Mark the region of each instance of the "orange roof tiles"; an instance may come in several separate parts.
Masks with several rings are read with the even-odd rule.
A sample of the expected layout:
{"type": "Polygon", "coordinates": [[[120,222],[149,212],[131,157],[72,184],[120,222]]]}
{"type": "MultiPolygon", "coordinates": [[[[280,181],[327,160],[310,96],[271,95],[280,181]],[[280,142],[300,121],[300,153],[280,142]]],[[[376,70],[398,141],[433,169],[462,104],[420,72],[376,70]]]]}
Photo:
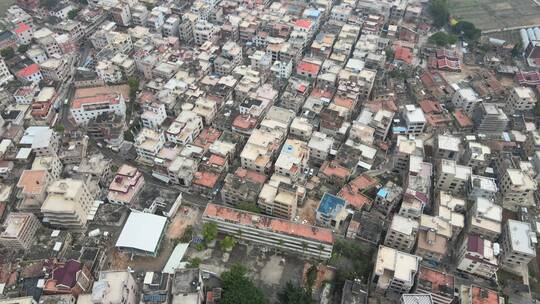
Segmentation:
{"type": "Polygon", "coordinates": [[[369,176],[363,174],[353,179],[349,184],[359,190],[363,190],[375,187],[378,185],[378,181],[375,179],[369,176]]]}
{"type": "Polygon", "coordinates": [[[337,96],[335,96],[333,101],[336,105],[344,107],[348,109],[353,110],[353,109],[355,105],[355,100],[352,99],[352,98],[337,96]]]}
{"type": "Polygon", "coordinates": [[[242,115],[238,115],[233,121],[232,126],[239,129],[248,130],[255,127],[257,120],[249,116],[242,115]]]}
{"type": "Polygon", "coordinates": [[[347,178],[350,174],[350,170],[334,162],[325,161],[321,167],[320,172],[329,177],[334,176],[335,176],[339,177],[343,179],[347,178]]]}
{"type": "Polygon", "coordinates": [[[371,199],[370,199],[361,193],[356,190],[359,190],[353,187],[349,184],[347,184],[341,189],[337,195],[338,196],[344,199],[347,203],[347,204],[352,206],[359,210],[365,205],[371,204],[371,199]]]}
{"type": "Polygon", "coordinates": [[[18,182],[17,187],[22,188],[24,193],[33,194],[37,194],[41,193],[46,184],[47,174],[46,170],[24,170],[21,175],[18,182]]]}
{"type": "Polygon", "coordinates": [[[460,127],[469,127],[473,125],[473,123],[471,119],[464,113],[462,109],[457,109],[453,114],[456,120],[460,127]]]}
{"type": "Polygon", "coordinates": [[[22,33],[31,29],[27,24],[23,23],[19,23],[17,27],[17,28],[14,29],[14,31],[17,35],[18,34],[22,33]]]}
{"type": "Polygon", "coordinates": [[[280,219],[270,217],[262,215],[256,215],[251,213],[209,203],[206,208],[203,214],[204,217],[213,218],[242,225],[256,228],[262,230],[269,230],[273,232],[312,240],[328,244],[332,244],[334,240],[333,235],[331,230],[280,219]]]}
{"type": "Polygon", "coordinates": [[[39,65],[34,63],[22,69],[17,72],[17,76],[22,77],[28,77],[37,73],[40,71],[39,66],[39,65]]]}
{"type": "Polygon", "coordinates": [[[497,292],[494,291],[489,289],[483,288],[476,286],[472,286],[471,291],[472,295],[471,296],[471,303],[474,304],[498,304],[499,302],[499,298],[497,292]]]}
{"type": "Polygon", "coordinates": [[[395,51],[394,58],[394,60],[397,60],[405,62],[405,63],[410,64],[412,63],[413,55],[412,50],[406,47],[401,46],[397,46],[395,51]]]}
{"type": "Polygon", "coordinates": [[[219,176],[218,174],[211,172],[204,171],[200,171],[195,173],[192,183],[195,185],[201,186],[206,188],[213,189],[217,183],[219,176]]]}
{"type": "Polygon", "coordinates": [[[312,23],[310,20],[306,19],[299,19],[294,22],[295,26],[297,26],[305,29],[309,29],[311,27],[312,23]]]}
{"type": "Polygon", "coordinates": [[[235,171],[235,175],[241,178],[244,178],[253,182],[260,184],[262,184],[266,181],[267,177],[263,174],[256,171],[250,170],[245,169],[245,168],[240,167],[235,171]]]}
{"type": "Polygon", "coordinates": [[[94,96],[77,98],[72,101],[72,105],[71,107],[75,109],[79,108],[86,104],[107,103],[114,104],[118,104],[119,102],[119,95],[117,94],[111,93],[113,94],[105,94],[94,96]]]}
{"type": "Polygon", "coordinates": [[[226,160],[224,157],[214,154],[212,154],[208,160],[208,163],[209,165],[224,166],[226,162],[226,160]]]}
{"type": "Polygon", "coordinates": [[[313,75],[317,75],[319,71],[320,68],[319,65],[312,63],[303,61],[301,62],[300,62],[297,68],[297,71],[300,73],[304,72],[313,75]]]}

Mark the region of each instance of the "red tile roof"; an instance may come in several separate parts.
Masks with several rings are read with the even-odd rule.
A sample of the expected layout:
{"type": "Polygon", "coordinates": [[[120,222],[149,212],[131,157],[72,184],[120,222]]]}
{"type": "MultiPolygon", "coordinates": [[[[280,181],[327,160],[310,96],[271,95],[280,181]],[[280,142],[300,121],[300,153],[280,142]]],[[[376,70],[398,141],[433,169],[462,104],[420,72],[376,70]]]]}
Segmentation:
{"type": "Polygon", "coordinates": [[[473,123],[471,119],[464,113],[462,109],[456,109],[456,110],[453,114],[457,122],[460,127],[469,127],[473,125],[473,123]]]}
{"type": "Polygon", "coordinates": [[[219,176],[218,174],[211,172],[204,171],[200,171],[195,173],[192,183],[195,185],[201,186],[206,188],[213,189],[217,183],[219,176]]]}
{"type": "Polygon", "coordinates": [[[17,27],[17,28],[14,29],[15,34],[19,34],[22,33],[31,29],[27,24],[23,23],[19,23],[17,27]]]}
{"type": "Polygon", "coordinates": [[[413,55],[412,50],[406,47],[401,46],[397,46],[395,50],[394,60],[396,60],[404,62],[408,64],[410,64],[412,63],[413,55]]]}
{"type": "Polygon", "coordinates": [[[311,28],[312,22],[310,20],[306,19],[299,19],[294,22],[295,26],[301,27],[302,28],[307,29],[311,28]]]}
{"type": "Polygon", "coordinates": [[[297,68],[298,73],[304,72],[313,75],[317,75],[319,71],[319,65],[312,63],[303,61],[301,62],[300,62],[297,68]]]}
{"type": "Polygon", "coordinates": [[[25,78],[35,74],[40,71],[39,65],[34,63],[22,69],[17,72],[17,76],[25,78]]]}
{"type": "Polygon", "coordinates": [[[204,217],[215,218],[226,221],[239,224],[245,226],[253,227],[257,229],[264,230],[307,239],[317,241],[328,244],[332,244],[334,240],[332,231],[328,229],[316,227],[290,221],[270,217],[262,215],[257,215],[247,212],[227,207],[209,203],[206,208],[203,214],[204,217]]]}
{"type": "Polygon", "coordinates": [[[472,295],[471,296],[472,301],[471,304],[498,304],[499,302],[499,297],[496,291],[476,286],[472,286],[471,291],[472,295]]]}

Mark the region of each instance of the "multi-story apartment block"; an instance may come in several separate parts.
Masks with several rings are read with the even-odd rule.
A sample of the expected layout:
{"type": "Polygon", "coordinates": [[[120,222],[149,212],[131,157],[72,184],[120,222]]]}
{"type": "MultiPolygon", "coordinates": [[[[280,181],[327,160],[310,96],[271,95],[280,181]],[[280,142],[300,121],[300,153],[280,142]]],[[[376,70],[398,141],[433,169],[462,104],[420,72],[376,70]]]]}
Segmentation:
{"type": "Polygon", "coordinates": [[[40,64],[40,69],[44,79],[48,80],[57,81],[65,81],[68,76],[69,76],[70,72],[70,65],[67,59],[63,58],[59,59],[55,58],[50,58],[40,64]]]}
{"type": "Polygon", "coordinates": [[[135,139],[134,145],[138,156],[137,160],[142,162],[147,163],[153,164],[159,152],[163,147],[165,143],[165,137],[163,132],[158,132],[147,128],[143,128],[138,134],[135,139]]]}
{"type": "Polygon", "coordinates": [[[178,34],[179,30],[180,18],[176,16],[172,15],[174,16],[169,16],[165,21],[162,28],[163,35],[167,37],[176,37],[178,34]]]}
{"type": "Polygon", "coordinates": [[[403,121],[396,121],[399,123],[394,126],[392,130],[394,134],[405,134],[418,135],[423,133],[426,123],[427,122],[424,113],[420,108],[413,105],[407,105],[401,108],[401,113],[403,121]]]}
{"type": "Polygon", "coordinates": [[[14,79],[14,77],[10,72],[3,58],[0,58],[0,85],[3,85],[8,82],[14,79]]]}
{"type": "Polygon", "coordinates": [[[122,94],[115,93],[101,94],[93,96],[77,98],[73,99],[70,106],[70,112],[77,125],[87,125],[89,121],[96,118],[104,113],[114,113],[117,115],[124,115],[126,110],[125,100],[122,94]]]}
{"type": "Polygon", "coordinates": [[[89,214],[94,201],[95,193],[90,189],[91,185],[87,185],[86,181],[71,179],[64,179],[53,182],[47,189],[47,197],[41,208],[45,221],[54,226],[77,229],[81,229],[85,227],[87,223],[89,214]]]}
{"type": "Polygon", "coordinates": [[[424,143],[422,139],[416,138],[408,138],[399,134],[397,138],[396,150],[392,157],[393,157],[393,169],[394,171],[402,174],[406,173],[409,168],[409,164],[411,156],[415,156],[424,157],[424,143]]]}
{"type": "Polygon", "coordinates": [[[415,289],[415,292],[421,294],[430,294],[433,300],[433,304],[450,304],[454,302],[455,298],[455,293],[454,286],[455,281],[454,277],[450,274],[433,269],[422,266],[421,265],[418,274],[418,282],[415,289]]]}
{"type": "Polygon", "coordinates": [[[196,137],[200,134],[203,129],[203,121],[201,117],[194,112],[190,110],[184,110],[179,114],[175,120],[169,127],[166,131],[165,134],[167,141],[177,144],[185,145],[194,141],[196,137]]]}
{"type": "Polygon", "coordinates": [[[332,149],[334,143],[334,139],[326,134],[315,131],[311,136],[308,143],[310,161],[316,164],[322,164],[329,156],[332,149]]]}
{"type": "Polygon", "coordinates": [[[515,169],[507,168],[500,179],[499,184],[502,196],[502,204],[505,209],[516,210],[520,207],[526,207],[534,205],[533,193],[537,188],[536,182],[528,175],[519,169],[515,169]]]}
{"type": "Polygon", "coordinates": [[[227,204],[234,206],[243,202],[256,202],[266,180],[266,176],[258,172],[242,168],[238,168],[234,174],[230,173],[225,178],[223,187],[221,190],[221,199],[227,204]]]}
{"type": "Polygon", "coordinates": [[[536,257],[537,236],[530,223],[509,219],[505,225],[500,242],[501,248],[500,262],[502,268],[521,275],[527,272],[527,266],[530,261],[536,257]]]}
{"type": "Polygon", "coordinates": [[[467,226],[469,232],[474,234],[481,235],[485,238],[493,241],[497,239],[501,233],[502,228],[502,207],[483,197],[477,197],[468,213],[467,226]]]}
{"type": "Polygon", "coordinates": [[[488,103],[481,103],[477,108],[475,112],[472,116],[475,123],[477,132],[483,134],[499,134],[506,130],[509,120],[507,114],[501,109],[494,104],[488,103]]]}
{"type": "Polygon", "coordinates": [[[376,287],[376,293],[385,293],[388,291],[401,294],[410,292],[415,282],[418,271],[421,258],[410,254],[399,251],[395,249],[384,246],[379,246],[373,274],[372,282],[376,287]]]}
{"type": "Polygon", "coordinates": [[[448,135],[444,135],[438,134],[435,141],[436,143],[434,156],[437,158],[442,159],[447,159],[456,161],[459,158],[461,149],[461,140],[459,137],[448,135]]]}
{"type": "Polygon", "coordinates": [[[248,241],[290,252],[320,259],[329,259],[332,253],[334,238],[331,230],[294,222],[251,213],[209,203],[203,214],[203,222],[211,222],[216,223],[220,232],[232,235],[239,239],[248,241]]]}
{"type": "Polygon", "coordinates": [[[415,254],[428,261],[440,263],[445,256],[447,255],[448,251],[449,242],[452,237],[453,230],[451,224],[443,218],[441,217],[422,214],[420,220],[420,225],[418,235],[418,239],[415,254]]]}
{"type": "Polygon", "coordinates": [[[259,172],[264,173],[268,172],[272,164],[272,161],[276,155],[279,148],[284,138],[283,132],[276,130],[268,131],[264,131],[260,129],[255,129],[249,138],[240,155],[242,167],[259,172]]]}
{"type": "Polygon", "coordinates": [[[463,88],[456,91],[452,99],[452,104],[455,108],[459,108],[464,109],[462,110],[470,116],[476,108],[476,106],[482,101],[477,95],[475,91],[471,88],[463,88]]]}
{"type": "Polygon", "coordinates": [[[3,226],[3,230],[0,234],[0,245],[7,248],[22,250],[27,250],[34,244],[36,231],[41,227],[41,224],[35,215],[31,213],[15,213],[11,212],[8,216],[5,221],[3,226]]]}
{"type": "Polygon", "coordinates": [[[306,189],[299,185],[294,184],[287,178],[277,175],[273,175],[269,182],[265,184],[260,191],[257,203],[263,212],[269,215],[291,220],[297,215],[297,206],[301,204],[305,198],[306,194],[306,189]]]}
{"type": "Polygon", "coordinates": [[[532,88],[528,87],[515,87],[510,90],[510,92],[507,103],[507,109],[509,113],[522,112],[528,111],[532,110],[535,106],[537,102],[537,98],[532,88]]]}
{"type": "Polygon", "coordinates": [[[50,29],[46,28],[42,28],[36,31],[35,31],[33,36],[39,46],[40,46],[44,49],[49,57],[55,55],[62,55],[60,48],[55,38],[55,34],[50,29]]]}
{"type": "Polygon", "coordinates": [[[143,127],[156,130],[159,129],[167,117],[166,109],[165,105],[161,103],[154,102],[152,103],[143,105],[143,109],[144,111],[141,115],[141,120],[143,127]]]}
{"type": "Polygon", "coordinates": [[[287,139],[284,144],[278,157],[274,164],[274,171],[278,174],[289,177],[294,182],[295,182],[304,177],[304,169],[308,168],[308,163],[310,151],[306,142],[294,139],[287,139]]]}
{"type": "Polygon", "coordinates": [[[496,181],[494,178],[477,175],[471,175],[467,186],[465,192],[470,200],[474,200],[479,197],[485,198],[491,201],[496,201],[498,198],[498,192],[499,192],[496,181]]]}
{"type": "Polygon", "coordinates": [[[114,204],[130,206],[136,197],[143,187],[145,183],[144,178],[142,174],[137,168],[124,164],[118,170],[110,185],[109,184],[107,199],[109,202],[114,204]]]}
{"type": "Polygon", "coordinates": [[[396,214],[392,219],[390,226],[388,229],[384,243],[385,246],[389,247],[405,252],[411,252],[416,243],[417,236],[419,225],[418,221],[413,219],[401,216],[396,214]]]}
{"type": "Polygon", "coordinates": [[[482,172],[489,164],[491,157],[491,149],[487,146],[477,142],[470,141],[466,143],[461,159],[461,163],[468,166],[472,167],[474,172],[482,172]]]}
{"type": "Polygon", "coordinates": [[[492,278],[499,267],[497,258],[494,244],[490,241],[482,238],[478,235],[474,234],[470,234],[465,236],[462,244],[456,254],[457,258],[457,269],[488,279],[492,278]]]}
{"type": "Polygon", "coordinates": [[[59,136],[53,129],[46,126],[30,126],[25,130],[23,135],[19,143],[21,146],[31,148],[34,153],[38,156],[47,156],[56,155],[59,147],[59,136]]]}
{"type": "Polygon", "coordinates": [[[438,176],[436,184],[437,189],[454,193],[463,193],[472,174],[472,170],[470,167],[459,165],[453,160],[441,159],[438,164],[436,171],[438,176]]]}
{"type": "Polygon", "coordinates": [[[112,7],[110,11],[113,19],[119,25],[127,27],[131,24],[131,18],[132,20],[130,6],[126,3],[119,2],[116,6],[112,7]]]}
{"type": "Polygon", "coordinates": [[[207,41],[213,42],[217,39],[219,28],[220,27],[205,20],[198,20],[193,27],[193,38],[196,45],[201,45],[207,41]]]}

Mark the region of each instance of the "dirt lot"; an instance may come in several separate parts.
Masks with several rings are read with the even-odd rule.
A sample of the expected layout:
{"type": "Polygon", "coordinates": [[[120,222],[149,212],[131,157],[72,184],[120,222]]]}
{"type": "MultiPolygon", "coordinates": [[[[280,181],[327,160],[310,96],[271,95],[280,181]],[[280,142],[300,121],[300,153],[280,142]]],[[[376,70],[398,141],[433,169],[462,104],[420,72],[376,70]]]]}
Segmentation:
{"type": "Polygon", "coordinates": [[[183,235],[185,228],[189,225],[194,226],[198,226],[201,221],[202,211],[197,208],[187,207],[180,207],[179,211],[166,228],[167,229],[158,254],[156,257],[134,257],[132,260],[129,254],[122,253],[114,249],[112,249],[109,269],[125,269],[128,267],[136,271],[161,271],[165,265],[175,245],[175,240],[183,235]]]}
{"type": "Polygon", "coordinates": [[[319,202],[315,200],[311,199],[306,199],[305,203],[303,204],[305,205],[300,208],[298,208],[298,214],[299,218],[298,222],[302,222],[302,221],[306,220],[308,224],[315,225],[316,217],[316,210],[319,202]]]}
{"type": "Polygon", "coordinates": [[[276,252],[272,249],[267,249],[257,246],[241,244],[237,244],[230,253],[226,253],[220,250],[218,245],[214,248],[199,252],[192,248],[188,249],[187,258],[197,257],[202,259],[201,268],[206,271],[213,273],[219,276],[222,272],[227,270],[230,266],[236,263],[240,263],[246,267],[249,271],[250,276],[258,287],[262,289],[266,297],[272,300],[271,303],[275,300],[277,292],[289,281],[297,283],[302,282],[302,277],[305,266],[305,262],[297,257],[276,252]]]}

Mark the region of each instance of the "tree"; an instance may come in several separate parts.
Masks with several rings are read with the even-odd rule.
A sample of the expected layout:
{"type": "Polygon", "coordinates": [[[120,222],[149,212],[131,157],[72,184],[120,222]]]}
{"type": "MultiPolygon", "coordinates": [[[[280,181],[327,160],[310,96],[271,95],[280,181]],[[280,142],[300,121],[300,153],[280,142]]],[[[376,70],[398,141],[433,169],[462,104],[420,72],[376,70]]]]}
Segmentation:
{"type": "Polygon", "coordinates": [[[79,3],[84,5],[88,5],[88,4],[87,0],[79,0],[79,3]]]}
{"type": "Polygon", "coordinates": [[[68,18],[71,20],[75,19],[79,12],[79,10],[77,9],[75,9],[68,12],[68,18]]]}
{"type": "Polygon", "coordinates": [[[236,244],[236,240],[232,237],[230,236],[226,236],[222,241],[221,239],[220,245],[222,250],[227,251],[231,250],[235,245],[236,244]]]}
{"type": "Polygon", "coordinates": [[[63,133],[65,131],[65,127],[62,123],[58,123],[60,124],[57,124],[54,128],[55,131],[59,133],[63,133]]]}
{"type": "Polygon", "coordinates": [[[518,43],[516,43],[511,52],[512,57],[516,57],[520,56],[520,55],[522,51],[523,46],[521,41],[518,41],[518,43]]]}
{"type": "Polygon", "coordinates": [[[315,283],[317,277],[318,271],[317,265],[313,265],[307,270],[306,277],[306,285],[307,289],[311,294],[311,291],[315,283]]]}
{"type": "Polygon", "coordinates": [[[23,53],[24,53],[28,50],[29,46],[27,45],[20,45],[17,49],[18,53],[22,54],[23,53]]]}
{"type": "Polygon", "coordinates": [[[428,42],[435,44],[439,46],[444,46],[453,44],[457,42],[457,38],[453,35],[449,35],[443,32],[438,32],[428,37],[428,42]]]}
{"type": "Polygon", "coordinates": [[[231,269],[222,273],[221,278],[223,289],[223,294],[221,303],[226,304],[263,304],[267,303],[261,290],[255,286],[251,280],[247,276],[247,270],[242,264],[233,264],[231,269]]]}
{"type": "Polygon", "coordinates": [[[185,229],[181,238],[180,237],[180,242],[186,243],[191,241],[193,237],[193,227],[192,225],[188,225],[185,229]]]}
{"type": "Polygon", "coordinates": [[[389,48],[385,51],[386,61],[392,61],[395,55],[395,52],[390,48],[389,48]]]}
{"type": "Polygon", "coordinates": [[[134,141],[134,137],[131,131],[129,130],[128,130],[124,132],[124,140],[132,142],[134,141]]]}
{"type": "Polygon", "coordinates": [[[6,48],[5,48],[1,50],[0,51],[0,55],[5,59],[9,59],[13,58],[15,54],[14,50],[10,47],[6,48]]]}
{"type": "Polygon", "coordinates": [[[475,27],[476,26],[472,23],[467,21],[458,21],[452,28],[453,32],[457,34],[461,34],[466,40],[474,42],[474,41],[478,41],[481,35],[481,31],[475,27]]]}
{"type": "Polygon", "coordinates": [[[217,224],[212,222],[208,222],[204,224],[202,234],[205,242],[207,243],[213,241],[217,237],[218,229],[217,224]]]}
{"type": "Polygon", "coordinates": [[[429,11],[433,19],[433,22],[436,27],[441,27],[447,24],[450,15],[449,12],[447,0],[432,0],[430,5],[429,7],[429,11]]]}
{"type": "Polygon", "coordinates": [[[186,264],[186,268],[199,268],[200,264],[203,261],[200,258],[196,257],[193,258],[189,260],[187,266],[186,264]]]}
{"type": "Polygon", "coordinates": [[[261,209],[254,203],[246,202],[241,202],[236,205],[236,208],[242,210],[254,213],[261,213],[261,209]]]}
{"type": "Polygon", "coordinates": [[[297,285],[296,285],[289,281],[283,288],[283,289],[278,292],[278,300],[280,304],[310,304],[314,303],[313,299],[307,290],[297,285]]]}

